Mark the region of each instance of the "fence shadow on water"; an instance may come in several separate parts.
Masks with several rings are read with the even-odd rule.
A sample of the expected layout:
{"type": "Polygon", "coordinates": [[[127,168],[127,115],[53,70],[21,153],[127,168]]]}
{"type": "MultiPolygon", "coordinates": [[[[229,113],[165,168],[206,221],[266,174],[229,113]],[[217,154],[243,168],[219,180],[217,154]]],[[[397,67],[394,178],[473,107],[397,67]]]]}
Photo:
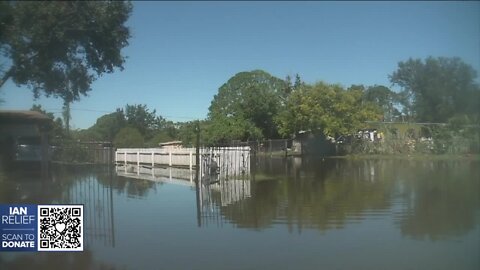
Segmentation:
{"type": "Polygon", "coordinates": [[[63,142],[61,145],[52,147],[52,161],[56,163],[77,164],[112,164],[114,161],[115,148],[109,143],[92,143],[70,142],[63,142]]]}
{"type": "Polygon", "coordinates": [[[236,147],[206,147],[198,149],[199,157],[199,163],[197,167],[196,149],[192,148],[170,149],[117,149],[115,156],[116,165],[115,170],[118,176],[168,183],[190,186],[196,190],[198,227],[213,223],[224,224],[217,206],[225,206],[247,198],[251,196],[251,152],[250,147],[238,146],[236,147]],[[198,179],[195,178],[198,170],[198,179]]]}
{"type": "MultiPolygon", "coordinates": [[[[87,248],[92,245],[102,244],[105,246],[115,247],[114,207],[113,202],[113,196],[112,183],[114,176],[111,167],[103,167],[88,168],[86,174],[82,174],[71,181],[69,188],[64,191],[58,201],[58,203],[67,204],[80,204],[84,205],[84,215],[85,244],[87,248]]],[[[79,169],[74,169],[75,172],[71,172],[66,175],[73,175],[78,174],[79,169]]],[[[51,177],[60,178],[66,177],[61,175],[51,177]]]]}

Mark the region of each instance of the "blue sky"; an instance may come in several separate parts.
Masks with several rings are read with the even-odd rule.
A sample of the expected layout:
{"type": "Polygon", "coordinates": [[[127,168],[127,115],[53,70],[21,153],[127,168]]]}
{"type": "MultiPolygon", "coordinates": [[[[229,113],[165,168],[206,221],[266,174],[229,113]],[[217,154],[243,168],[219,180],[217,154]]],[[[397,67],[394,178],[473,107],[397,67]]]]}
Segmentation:
{"type": "MultiPolygon", "coordinates": [[[[89,128],[99,116],[129,104],[144,104],[169,120],[186,121],[205,118],[211,101],[221,85],[238,72],[262,69],[280,78],[297,73],[308,83],[323,81],[348,86],[352,84],[372,85],[377,84],[390,86],[388,76],[396,69],[398,62],[413,58],[425,58],[429,56],[457,56],[480,72],[480,2],[133,2],[133,13],[128,22],[132,32],[131,44],[123,51],[127,58],[124,71],[104,75],[95,82],[89,95],[72,104],[72,128],[89,128]]],[[[18,88],[10,80],[0,90],[0,98],[5,100],[0,109],[29,109],[34,103],[60,115],[62,100],[43,97],[34,101],[32,91],[24,87],[18,88]]]]}

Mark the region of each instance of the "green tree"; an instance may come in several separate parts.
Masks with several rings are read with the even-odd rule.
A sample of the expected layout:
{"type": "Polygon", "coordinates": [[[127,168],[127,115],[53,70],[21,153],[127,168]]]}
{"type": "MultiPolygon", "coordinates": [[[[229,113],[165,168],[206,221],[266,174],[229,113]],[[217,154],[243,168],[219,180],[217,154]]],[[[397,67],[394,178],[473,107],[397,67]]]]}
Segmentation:
{"type": "Polygon", "coordinates": [[[52,120],[52,127],[49,133],[50,141],[54,143],[58,140],[64,138],[65,134],[62,119],[59,117],[55,118],[54,114],[50,112],[46,112],[42,107],[43,106],[39,105],[34,104],[30,110],[32,111],[36,111],[46,115],[47,116],[52,120]]]}
{"type": "Polygon", "coordinates": [[[437,58],[429,57],[423,61],[420,59],[410,59],[405,62],[400,62],[397,69],[390,77],[391,82],[403,88],[402,99],[406,114],[417,121],[424,122],[445,122],[450,118],[458,114],[478,114],[480,105],[480,90],[479,86],[475,81],[477,75],[475,70],[469,65],[465,63],[459,58],[449,58],[441,57],[437,58]]]}
{"type": "Polygon", "coordinates": [[[123,127],[116,135],[114,141],[114,145],[117,147],[143,147],[144,145],[144,139],[142,135],[136,128],[132,127],[123,127]]]}
{"type": "Polygon", "coordinates": [[[200,129],[200,142],[202,145],[207,144],[211,145],[215,143],[215,140],[211,138],[210,122],[207,120],[196,120],[194,121],[190,121],[181,123],[177,123],[178,128],[177,131],[177,139],[181,140],[183,145],[187,147],[195,147],[196,143],[197,127],[197,121],[200,129]]]}
{"type": "Polygon", "coordinates": [[[115,112],[99,117],[94,125],[87,129],[76,132],[76,138],[82,140],[90,140],[113,141],[120,130],[126,127],[130,127],[140,132],[146,146],[158,146],[158,143],[178,138],[177,137],[177,129],[175,124],[171,121],[167,121],[162,117],[156,115],[156,110],[150,111],[146,105],[129,105],[127,104],[124,110],[119,108],[115,112]]]}
{"type": "Polygon", "coordinates": [[[155,132],[167,126],[167,121],[162,117],[156,115],[156,110],[150,111],[145,104],[141,105],[140,104],[134,105],[129,105],[127,104],[125,108],[125,113],[126,123],[130,126],[134,127],[148,140],[153,137],[155,132]]]}
{"type": "Polygon", "coordinates": [[[220,87],[217,95],[215,95],[210,107],[208,117],[214,127],[212,136],[227,139],[245,139],[260,130],[263,137],[270,138],[278,137],[278,133],[274,118],[279,110],[281,93],[286,89],[286,82],[273,76],[262,70],[255,70],[248,72],[240,72],[228,80],[225,84],[220,87]],[[247,133],[237,131],[237,124],[250,129],[247,133]],[[215,134],[219,132],[222,134],[215,134]]]}
{"type": "Polygon", "coordinates": [[[290,94],[295,91],[301,87],[305,85],[305,84],[301,79],[300,75],[296,73],[294,83],[292,83],[291,75],[287,75],[285,81],[283,91],[280,92],[280,94],[281,104],[284,106],[290,94]]]}
{"type": "Polygon", "coordinates": [[[131,13],[132,7],[130,2],[116,1],[90,2],[86,1],[43,2],[26,1],[1,1],[0,6],[0,52],[8,59],[8,63],[2,63],[5,67],[0,75],[0,88],[9,78],[18,85],[25,85],[33,90],[34,96],[38,97],[42,92],[47,96],[61,97],[66,103],[77,100],[91,90],[90,85],[98,77],[105,73],[112,73],[116,67],[122,69],[125,60],[120,51],[127,45],[130,34],[129,28],[125,24],[131,13]]]}
{"type": "Polygon", "coordinates": [[[363,103],[363,91],[359,89],[351,89],[347,91],[338,85],[331,85],[321,82],[311,86],[307,85],[292,93],[290,96],[285,109],[279,116],[277,120],[280,132],[284,136],[291,136],[302,130],[308,130],[314,133],[322,133],[327,136],[337,137],[343,134],[350,134],[365,126],[365,121],[370,120],[379,120],[381,114],[378,107],[370,103],[363,103]]]}
{"type": "Polygon", "coordinates": [[[109,114],[104,115],[98,118],[93,126],[89,128],[90,133],[98,134],[98,140],[107,141],[113,142],[115,136],[122,128],[126,126],[126,122],[123,110],[117,109],[117,111],[109,114]]]}
{"type": "MultiPolygon", "coordinates": [[[[195,145],[196,135],[196,121],[189,121],[182,123],[178,123],[178,139],[180,139],[181,140],[183,145],[189,147],[191,147],[195,145]]],[[[204,122],[206,121],[199,121],[201,131],[203,129],[204,129],[205,125],[204,122]]]]}
{"type": "Polygon", "coordinates": [[[159,143],[175,140],[178,138],[178,131],[176,125],[171,121],[169,121],[163,120],[160,127],[154,131],[153,132],[153,137],[147,142],[147,146],[150,147],[158,147],[159,143]]]}
{"type": "Polygon", "coordinates": [[[263,138],[262,130],[254,125],[254,123],[248,120],[244,119],[240,117],[231,117],[219,115],[207,124],[207,132],[202,136],[202,140],[204,143],[211,144],[227,145],[233,140],[240,140],[244,141],[253,140],[257,140],[263,138]]]}
{"type": "Polygon", "coordinates": [[[384,86],[380,85],[376,85],[367,88],[364,93],[364,97],[365,101],[374,103],[382,109],[383,113],[383,119],[386,121],[393,121],[400,116],[400,113],[396,107],[399,103],[399,99],[398,94],[392,91],[388,88],[384,86]]]}

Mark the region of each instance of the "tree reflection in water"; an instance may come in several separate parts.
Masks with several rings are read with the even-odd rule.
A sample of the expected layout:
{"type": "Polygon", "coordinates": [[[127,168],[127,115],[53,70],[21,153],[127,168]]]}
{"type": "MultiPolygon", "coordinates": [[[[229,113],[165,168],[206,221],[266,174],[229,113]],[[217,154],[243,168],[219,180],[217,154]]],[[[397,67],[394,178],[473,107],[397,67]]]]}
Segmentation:
{"type": "Polygon", "coordinates": [[[420,238],[427,237],[431,239],[465,234],[472,230],[479,221],[479,165],[477,161],[431,161],[389,160],[298,159],[289,159],[262,158],[257,160],[251,186],[251,196],[228,205],[220,206],[219,195],[212,191],[212,200],[217,202],[218,211],[222,218],[241,228],[260,230],[284,223],[290,232],[296,231],[300,232],[305,228],[315,228],[321,231],[337,228],[342,228],[348,224],[361,222],[363,219],[394,215],[394,221],[404,235],[420,238]]]}
{"type": "Polygon", "coordinates": [[[17,204],[84,204],[84,236],[85,250],[91,245],[102,244],[106,246],[115,246],[115,240],[113,218],[113,201],[111,189],[113,181],[113,174],[109,167],[101,166],[56,166],[52,166],[46,178],[42,178],[39,171],[29,170],[16,170],[2,171],[0,181],[0,203],[17,204]]]}
{"type": "Polygon", "coordinates": [[[432,161],[410,164],[411,170],[405,170],[405,196],[408,209],[399,221],[402,233],[415,238],[426,238],[434,240],[451,236],[460,236],[472,230],[480,221],[479,200],[480,180],[478,163],[465,163],[465,161],[432,161]]]}
{"type": "Polygon", "coordinates": [[[13,258],[5,259],[0,255],[0,269],[19,270],[31,269],[42,270],[46,270],[57,269],[60,265],[62,269],[77,270],[91,269],[92,270],[107,270],[105,269],[113,270],[117,268],[112,265],[110,265],[103,263],[99,263],[94,261],[92,252],[88,251],[81,252],[50,252],[36,253],[34,257],[30,254],[16,254],[13,258]]]}

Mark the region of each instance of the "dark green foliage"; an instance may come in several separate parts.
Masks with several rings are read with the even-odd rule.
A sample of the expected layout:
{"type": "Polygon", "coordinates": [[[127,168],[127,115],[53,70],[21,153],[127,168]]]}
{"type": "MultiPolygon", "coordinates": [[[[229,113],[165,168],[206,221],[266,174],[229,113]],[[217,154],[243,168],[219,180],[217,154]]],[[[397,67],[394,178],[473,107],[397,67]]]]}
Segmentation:
{"type": "Polygon", "coordinates": [[[259,135],[266,138],[273,138],[278,137],[278,131],[274,119],[280,108],[281,96],[285,94],[286,85],[285,81],[272,76],[266,72],[261,70],[257,70],[249,72],[241,72],[237,74],[220,87],[218,93],[214,98],[209,109],[209,119],[212,123],[211,128],[211,135],[219,140],[227,140],[236,139],[245,140],[258,137],[259,135]]]}
{"type": "Polygon", "coordinates": [[[129,105],[127,104],[125,108],[125,120],[127,125],[135,128],[140,132],[146,143],[146,146],[151,147],[158,147],[158,144],[162,142],[170,141],[176,138],[177,135],[177,131],[172,121],[168,121],[161,116],[156,116],[156,110],[150,111],[146,105],[129,105]]]}
{"type": "Polygon", "coordinates": [[[384,86],[380,85],[376,85],[368,88],[364,91],[364,97],[365,101],[374,103],[382,109],[383,113],[383,121],[396,121],[400,117],[400,113],[395,106],[398,104],[400,99],[398,94],[392,91],[388,88],[384,86]]]}
{"type": "Polygon", "coordinates": [[[385,154],[389,155],[404,154],[478,154],[480,151],[480,128],[475,119],[464,117],[460,117],[451,119],[448,124],[423,124],[409,123],[381,124],[375,127],[383,134],[383,140],[373,142],[361,139],[356,139],[350,144],[341,147],[345,149],[350,148],[346,153],[364,154],[385,154]]]}
{"type": "Polygon", "coordinates": [[[96,123],[90,129],[94,131],[99,133],[101,140],[106,141],[112,141],[121,128],[125,126],[126,124],[125,118],[122,110],[117,109],[117,111],[113,113],[104,115],[97,119],[96,123]]]}
{"type": "MultiPolygon", "coordinates": [[[[47,116],[51,119],[54,120],[55,118],[53,113],[45,111],[42,107],[41,105],[34,104],[30,109],[30,111],[34,111],[39,112],[47,116]]],[[[59,119],[61,120],[60,117],[59,119]]]]}
{"type": "Polygon", "coordinates": [[[31,109],[29,110],[34,111],[36,111],[44,114],[48,116],[52,121],[52,126],[49,133],[49,140],[51,144],[55,144],[60,140],[61,140],[66,137],[65,131],[63,126],[63,122],[61,118],[57,117],[56,119],[54,115],[54,114],[50,112],[46,112],[41,106],[42,105],[33,105],[31,109]]]}
{"type": "Polygon", "coordinates": [[[398,68],[390,77],[391,82],[403,88],[401,97],[405,115],[418,122],[435,122],[444,123],[450,118],[458,114],[463,114],[470,115],[479,113],[480,103],[480,90],[479,86],[475,81],[477,75],[475,70],[458,58],[449,58],[441,57],[437,58],[429,57],[424,61],[417,59],[409,59],[408,61],[399,63],[398,68]]]}
{"type": "Polygon", "coordinates": [[[18,85],[25,85],[33,90],[36,98],[43,92],[47,96],[61,97],[66,103],[76,100],[89,91],[91,83],[99,76],[105,73],[112,73],[116,67],[122,69],[125,59],[120,50],[128,45],[130,33],[125,24],[131,13],[132,6],[129,2],[115,1],[66,1],[62,2],[56,1],[49,2],[37,1],[9,1],[0,3],[0,48],[3,55],[11,61],[11,66],[1,74],[0,86],[4,84],[6,80],[10,78],[18,85]]]}
{"type": "MultiPolygon", "coordinates": [[[[157,147],[158,143],[172,140],[177,137],[177,130],[173,122],[167,121],[162,117],[156,115],[156,110],[150,111],[146,105],[130,105],[126,104],[125,110],[121,109],[117,109],[116,112],[104,115],[97,119],[96,123],[88,129],[77,132],[76,137],[77,138],[83,141],[106,141],[113,142],[120,130],[126,127],[130,127],[133,128],[140,133],[146,146],[151,147],[157,147]]],[[[126,147],[127,143],[122,143],[122,147],[126,147]]]]}
{"type": "Polygon", "coordinates": [[[431,128],[431,132],[434,144],[433,152],[437,154],[476,153],[480,153],[480,126],[478,122],[478,118],[463,116],[449,118],[447,125],[435,126],[431,128]]]}
{"type": "Polygon", "coordinates": [[[132,142],[136,145],[140,145],[138,137],[131,140],[126,139],[127,135],[136,135],[137,131],[142,138],[141,145],[149,147],[157,147],[159,143],[173,140],[178,137],[178,131],[174,123],[170,121],[166,121],[163,117],[156,115],[156,110],[150,111],[146,105],[127,105],[124,109],[117,109],[116,112],[104,115],[97,119],[96,123],[91,127],[84,130],[76,131],[74,135],[75,138],[82,141],[106,141],[111,142],[116,141],[121,143],[122,147],[133,147],[133,145],[129,146],[128,143],[132,142]],[[131,132],[132,130],[122,135],[121,138],[116,138],[120,131],[126,127],[133,128],[136,132],[131,132]]]}
{"type": "MultiPolygon", "coordinates": [[[[320,83],[310,85],[303,82],[297,74],[294,84],[290,77],[280,80],[261,70],[238,73],[220,87],[209,108],[208,120],[200,121],[200,145],[228,145],[233,141],[240,141],[267,139],[274,139],[280,136],[291,138],[298,135],[299,131],[308,131],[319,137],[350,138],[360,129],[371,127],[372,121],[384,126],[385,122],[406,121],[443,121],[449,125],[421,125],[409,123],[402,123],[395,127],[378,128],[386,135],[382,141],[371,142],[359,139],[349,145],[349,152],[376,154],[419,153],[477,153],[479,149],[479,87],[474,81],[476,75],[472,68],[456,58],[428,58],[425,63],[419,60],[411,60],[399,63],[399,68],[391,77],[392,82],[404,88],[401,93],[395,93],[385,86],[377,85],[366,87],[362,85],[353,85],[347,89],[339,85],[320,83]],[[397,110],[402,107],[403,115],[397,110]]],[[[174,140],[182,140],[185,147],[196,145],[197,122],[174,123],[156,115],[156,110],[151,110],[145,105],[127,105],[125,108],[99,118],[94,126],[84,131],[76,132],[76,138],[84,140],[103,141],[114,141],[116,147],[157,147],[159,143],[174,140]]]]}
{"type": "Polygon", "coordinates": [[[156,131],[151,139],[146,142],[146,147],[158,147],[160,143],[172,141],[176,139],[177,130],[174,127],[172,128],[166,128],[160,129],[156,131]]]}
{"type": "Polygon", "coordinates": [[[156,115],[156,110],[150,111],[145,104],[141,105],[140,104],[134,105],[129,105],[127,104],[125,108],[125,117],[127,125],[134,127],[147,139],[151,139],[154,135],[155,131],[165,127],[166,125],[166,120],[162,117],[156,115]]]}
{"type": "Polygon", "coordinates": [[[105,141],[105,137],[96,130],[91,128],[80,130],[72,130],[71,133],[71,137],[79,141],[86,142],[101,141],[105,141]]]}
{"type": "Polygon", "coordinates": [[[93,154],[92,150],[88,148],[88,146],[73,141],[65,140],[54,150],[52,160],[64,163],[91,163],[93,160],[93,154]]]}
{"type": "Polygon", "coordinates": [[[295,91],[301,87],[305,86],[305,84],[301,79],[299,74],[296,74],[294,83],[292,85],[291,76],[287,75],[284,83],[284,87],[280,93],[279,94],[281,101],[281,105],[283,106],[286,104],[287,100],[291,93],[295,91]]]}
{"type": "Polygon", "coordinates": [[[196,147],[197,122],[200,129],[200,142],[203,146],[204,144],[210,145],[214,144],[214,139],[210,136],[208,132],[210,129],[210,123],[205,120],[200,121],[191,121],[182,123],[178,123],[177,138],[182,141],[184,147],[196,147]]]}
{"type": "Polygon", "coordinates": [[[122,110],[118,109],[116,112],[104,115],[98,118],[95,124],[91,127],[87,129],[75,132],[75,138],[84,141],[105,141],[112,142],[120,129],[126,126],[126,121],[122,110]]]}
{"type": "Polygon", "coordinates": [[[117,133],[115,137],[114,142],[115,147],[144,147],[144,139],[142,135],[136,128],[132,127],[126,127],[124,128],[123,128],[117,133]]]}
{"type": "Polygon", "coordinates": [[[263,138],[264,136],[261,129],[255,126],[252,122],[247,120],[240,117],[229,117],[221,115],[218,115],[208,123],[206,133],[202,140],[208,144],[219,145],[228,145],[231,141],[236,140],[248,141],[249,140],[257,140],[263,138]]]}
{"type": "Polygon", "coordinates": [[[280,113],[277,119],[280,132],[284,137],[293,136],[300,131],[308,131],[336,138],[340,135],[350,134],[365,126],[365,121],[369,120],[374,121],[379,119],[380,111],[378,107],[371,104],[362,102],[363,91],[359,89],[344,90],[340,85],[331,85],[323,83],[318,83],[312,86],[306,85],[293,92],[289,97],[285,110],[280,113]]]}
{"type": "MultiPolygon", "coordinates": [[[[178,137],[182,142],[184,146],[193,146],[195,145],[196,135],[196,122],[194,121],[190,121],[183,123],[179,123],[178,132],[178,137]]],[[[203,126],[202,124],[199,125],[203,126]]]]}

